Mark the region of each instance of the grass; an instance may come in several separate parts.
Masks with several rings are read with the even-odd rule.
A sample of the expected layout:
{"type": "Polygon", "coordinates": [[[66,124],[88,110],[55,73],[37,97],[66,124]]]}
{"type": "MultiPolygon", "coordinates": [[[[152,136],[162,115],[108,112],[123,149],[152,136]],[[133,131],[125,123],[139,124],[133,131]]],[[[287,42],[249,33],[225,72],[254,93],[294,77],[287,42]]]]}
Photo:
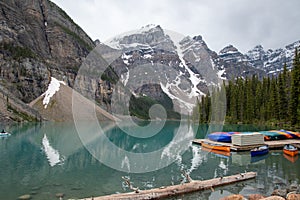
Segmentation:
{"type": "Polygon", "coordinates": [[[77,34],[66,27],[56,22],[55,21],[55,25],[59,27],[67,34],[73,37],[73,39],[75,39],[80,45],[84,47],[89,51],[90,51],[94,48],[92,47],[87,43],[79,36],[77,34]]]}
{"type": "Polygon", "coordinates": [[[8,103],[7,108],[10,112],[11,111],[16,115],[22,119],[24,119],[26,121],[33,122],[37,122],[38,120],[37,118],[29,115],[23,112],[21,112],[17,110],[10,105],[8,103]]]}
{"type": "Polygon", "coordinates": [[[114,69],[110,66],[108,66],[108,67],[101,76],[101,79],[107,81],[112,82],[110,83],[116,84],[119,79],[118,75],[117,74],[114,69]]]}
{"type": "Polygon", "coordinates": [[[16,46],[10,43],[2,43],[0,47],[5,51],[8,51],[11,55],[13,59],[18,60],[25,58],[37,58],[37,55],[30,49],[26,47],[16,46]]]}

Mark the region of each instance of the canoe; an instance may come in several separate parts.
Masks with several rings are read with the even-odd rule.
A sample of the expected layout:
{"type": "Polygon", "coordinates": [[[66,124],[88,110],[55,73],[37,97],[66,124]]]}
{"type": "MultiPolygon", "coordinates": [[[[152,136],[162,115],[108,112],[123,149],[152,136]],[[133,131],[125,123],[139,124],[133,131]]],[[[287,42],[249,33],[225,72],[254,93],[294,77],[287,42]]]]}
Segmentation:
{"type": "Polygon", "coordinates": [[[284,132],[292,136],[294,138],[292,139],[296,139],[300,138],[300,133],[299,132],[289,131],[281,129],[281,130],[279,131],[284,132]]]}
{"type": "Polygon", "coordinates": [[[231,135],[236,133],[238,132],[214,132],[208,135],[208,139],[212,140],[213,141],[222,142],[226,142],[230,143],[231,141],[231,135]]]}
{"type": "Polygon", "coordinates": [[[280,135],[282,135],[287,139],[293,139],[294,138],[293,135],[292,135],[289,133],[285,131],[279,130],[280,131],[274,130],[269,131],[272,132],[276,133],[280,135]]]}
{"type": "Polygon", "coordinates": [[[283,149],[284,154],[291,156],[297,156],[298,154],[298,149],[294,146],[290,144],[286,145],[285,145],[283,149]]]}
{"type": "Polygon", "coordinates": [[[229,158],[231,154],[229,154],[231,153],[227,151],[223,151],[212,149],[207,148],[203,146],[202,145],[202,150],[208,152],[210,152],[216,155],[217,156],[225,158],[229,158]]]}
{"type": "Polygon", "coordinates": [[[289,134],[284,135],[274,131],[259,131],[260,134],[261,132],[264,136],[264,138],[266,141],[273,140],[283,140],[288,138],[285,136],[289,134]]]}
{"type": "Polygon", "coordinates": [[[0,132],[0,137],[7,137],[11,135],[10,133],[6,132],[0,132]]]}
{"type": "Polygon", "coordinates": [[[252,157],[257,156],[259,156],[267,154],[269,151],[269,147],[267,145],[263,145],[265,146],[262,146],[255,148],[250,151],[252,157]]]}
{"type": "Polygon", "coordinates": [[[201,143],[202,147],[204,147],[210,149],[217,150],[221,151],[230,152],[230,146],[223,145],[219,144],[213,144],[205,142],[203,142],[201,143]]]}

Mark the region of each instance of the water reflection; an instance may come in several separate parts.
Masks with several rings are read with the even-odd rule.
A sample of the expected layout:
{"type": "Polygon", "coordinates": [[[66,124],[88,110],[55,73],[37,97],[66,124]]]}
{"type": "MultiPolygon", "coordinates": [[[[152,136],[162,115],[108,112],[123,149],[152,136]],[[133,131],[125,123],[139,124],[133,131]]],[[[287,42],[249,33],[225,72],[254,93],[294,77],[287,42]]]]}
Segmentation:
{"type": "MultiPolygon", "coordinates": [[[[165,167],[156,171],[138,174],[117,171],[106,166],[93,157],[83,144],[73,124],[51,123],[43,123],[11,127],[12,136],[4,140],[0,140],[0,182],[1,186],[0,199],[15,199],[22,194],[35,193],[34,199],[56,199],[55,194],[59,192],[65,193],[67,198],[79,198],[109,194],[129,191],[122,184],[121,176],[129,176],[135,187],[146,189],[181,183],[183,178],[180,170],[184,169],[194,180],[201,180],[234,174],[246,171],[258,171],[258,177],[253,180],[215,189],[215,191],[203,191],[177,198],[192,199],[215,199],[231,193],[240,193],[247,195],[254,193],[260,193],[266,195],[270,195],[274,189],[284,187],[293,182],[299,183],[300,173],[299,169],[300,165],[299,159],[290,160],[283,155],[282,151],[271,151],[267,156],[253,162],[249,152],[241,153],[233,153],[224,155],[219,152],[207,151],[196,145],[191,145],[183,155],[177,154],[177,147],[181,145],[182,140],[178,140],[158,156],[174,156],[176,161],[165,167]]],[[[179,125],[171,121],[159,137],[147,138],[143,140],[127,135],[114,126],[107,124],[105,135],[112,142],[118,146],[134,153],[145,152],[152,152],[157,148],[168,147],[174,137],[173,132],[179,125]]],[[[100,136],[92,132],[87,134],[92,137],[88,141],[89,147],[97,153],[112,155],[110,148],[101,143],[100,136]]],[[[124,157],[118,162],[125,168],[131,168],[133,164],[129,158],[124,157]]],[[[190,134],[184,131],[180,137],[185,137],[190,134]]],[[[194,130],[193,126],[186,130],[194,130]]],[[[199,130],[205,130],[205,125],[199,130]]]]}
{"type": "Polygon", "coordinates": [[[45,134],[42,140],[42,142],[43,148],[42,148],[46,155],[49,162],[49,164],[51,167],[55,166],[55,165],[60,163],[63,162],[64,158],[60,155],[58,150],[54,149],[51,145],[46,135],[47,134],[45,134]]]}

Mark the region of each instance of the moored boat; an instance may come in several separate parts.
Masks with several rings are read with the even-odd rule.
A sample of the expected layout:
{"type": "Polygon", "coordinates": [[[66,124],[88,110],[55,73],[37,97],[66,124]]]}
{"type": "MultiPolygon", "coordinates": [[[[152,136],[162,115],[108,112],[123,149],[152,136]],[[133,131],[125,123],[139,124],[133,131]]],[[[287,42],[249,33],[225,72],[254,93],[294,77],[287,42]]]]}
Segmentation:
{"type": "Polygon", "coordinates": [[[227,151],[223,151],[212,149],[207,148],[203,146],[202,145],[202,150],[208,152],[210,152],[216,155],[217,156],[225,158],[229,158],[231,154],[229,154],[231,153],[227,151]]]}
{"type": "Polygon", "coordinates": [[[238,132],[215,132],[210,134],[209,133],[208,137],[210,140],[220,142],[226,142],[230,143],[231,141],[231,135],[236,133],[238,132]]]}
{"type": "Polygon", "coordinates": [[[201,144],[203,148],[204,147],[210,149],[217,150],[221,151],[230,152],[230,146],[228,146],[220,144],[215,144],[206,142],[202,142],[201,144]]]}
{"type": "Polygon", "coordinates": [[[264,145],[259,147],[258,147],[251,150],[250,152],[252,157],[257,156],[259,156],[267,154],[269,152],[269,148],[268,145],[264,145]]]}
{"type": "Polygon", "coordinates": [[[7,137],[11,135],[10,133],[6,132],[0,132],[0,137],[7,137]]]}
{"type": "Polygon", "coordinates": [[[298,151],[297,147],[294,146],[290,144],[286,144],[288,145],[285,145],[283,149],[283,153],[290,156],[296,156],[298,155],[298,151]]]}

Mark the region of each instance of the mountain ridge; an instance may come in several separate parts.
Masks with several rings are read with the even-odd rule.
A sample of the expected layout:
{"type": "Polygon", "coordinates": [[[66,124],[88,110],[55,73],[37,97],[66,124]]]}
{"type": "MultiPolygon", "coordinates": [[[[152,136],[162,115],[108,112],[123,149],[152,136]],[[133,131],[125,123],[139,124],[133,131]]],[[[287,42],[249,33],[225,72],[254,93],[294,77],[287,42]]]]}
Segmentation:
{"type": "MultiPolygon", "coordinates": [[[[163,97],[170,98],[174,104],[172,108],[174,112],[189,114],[193,108],[195,103],[201,96],[209,93],[211,87],[216,86],[227,80],[256,75],[260,78],[267,75],[277,75],[285,62],[291,68],[294,48],[300,45],[300,41],[287,45],[280,49],[265,51],[263,47],[258,45],[244,54],[232,45],[225,47],[218,53],[210,49],[201,35],[193,36],[186,36],[164,29],[159,25],[147,25],[138,30],[125,33],[115,37],[108,42],[108,46],[98,41],[93,41],[64,11],[49,0],[39,0],[27,1],[5,0],[0,2],[1,9],[0,16],[0,86],[10,91],[9,95],[13,98],[20,99],[24,106],[44,93],[52,77],[65,82],[67,86],[73,88],[77,80],[78,86],[78,91],[83,92],[85,97],[90,99],[95,97],[98,104],[110,111],[111,101],[115,96],[110,94],[117,91],[114,85],[120,82],[130,90],[129,97],[133,95],[137,97],[145,95],[153,99],[163,97]],[[106,55],[113,54],[121,54],[113,60],[109,60],[110,65],[101,77],[93,76],[89,77],[79,73],[79,68],[95,47],[100,48],[106,55]]],[[[40,115],[26,109],[26,113],[40,119],[40,115]]],[[[116,111],[117,107],[111,110],[116,111]]]]}

